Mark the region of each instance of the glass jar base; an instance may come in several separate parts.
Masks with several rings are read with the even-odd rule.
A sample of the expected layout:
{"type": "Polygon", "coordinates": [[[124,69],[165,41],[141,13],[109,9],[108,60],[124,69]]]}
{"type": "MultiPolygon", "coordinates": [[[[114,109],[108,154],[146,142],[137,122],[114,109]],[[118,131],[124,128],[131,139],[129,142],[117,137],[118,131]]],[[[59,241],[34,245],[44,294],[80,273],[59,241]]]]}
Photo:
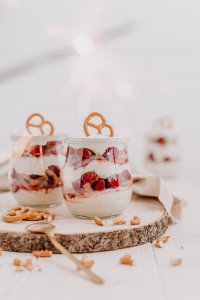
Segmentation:
{"type": "Polygon", "coordinates": [[[32,208],[51,208],[56,207],[62,204],[60,203],[56,204],[51,204],[37,205],[26,205],[32,208]]]}
{"type": "MultiPolygon", "coordinates": [[[[95,218],[93,217],[92,217],[80,215],[73,214],[74,217],[81,219],[89,220],[93,220],[95,218]]],[[[103,217],[96,216],[99,217],[99,218],[104,220],[113,219],[120,216],[120,214],[114,214],[116,215],[112,215],[103,217]]]]}

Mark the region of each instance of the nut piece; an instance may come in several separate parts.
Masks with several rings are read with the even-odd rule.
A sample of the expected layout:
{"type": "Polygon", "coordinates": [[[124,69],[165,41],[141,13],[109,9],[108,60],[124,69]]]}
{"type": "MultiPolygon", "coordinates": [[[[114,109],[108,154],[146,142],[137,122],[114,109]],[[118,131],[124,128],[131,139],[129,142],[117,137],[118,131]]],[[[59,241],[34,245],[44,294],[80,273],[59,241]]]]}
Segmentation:
{"type": "Polygon", "coordinates": [[[131,256],[132,255],[126,254],[120,258],[120,264],[133,265],[134,263],[134,261],[131,256]]]}
{"type": "Polygon", "coordinates": [[[14,259],[13,260],[13,265],[18,266],[18,267],[23,265],[23,263],[21,259],[16,258],[14,259]]]}
{"type": "MultiPolygon", "coordinates": [[[[83,256],[81,260],[85,266],[85,267],[89,269],[94,265],[95,261],[94,260],[90,260],[87,256],[83,256]]],[[[78,270],[80,270],[79,267],[78,270]]]]}
{"type": "Polygon", "coordinates": [[[140,225],[141,221],[139,217],[138,216],[134,216],[132,220],[130,221],[130,225],[140,225]]]}
{"type": "Polygon", "coordinates": [[[159,248],[162,248],[164,245],[165,244],[167,243],[170,237],[171,236],[164,236],[157,238],[157,239],[155,243],[155,246],[159,248]]]}
{"type": "Polygon", "coordinates": [[[106,222],[104,221],[106,220],[103,220],[100,218],[96,216],[95,215],[94,219],[93,219],[96,224],[100,226],[104,226],[106,222]]]}
{"type": "Polygon", "coordinates": [[[178,258],[174,259],[171,259],[170,261],[170,265],[173,266],[180,266],[178,265],[182,264],[183,261],[182,258],[178,258]]]}
{"type": "Polygon", "coordinates": [[[33,250],[32,253],[33,256],[38,257],[51,257],[52,255],[52,251],[46,250],[33,250]]]}
{"type": "Polygon", "coordinates": [[[4,255],[3,254],[3,251],[1,247],[0,248],[0,256],[4,255]]]}
{"type": "Polygon", "coordinates": [[[32,269],[33,265],[32,259],[30,258],[26,258],[26,260],[24,264],[24,267],[30,271],[32,269]]]}
{"type": "Polygon", "coordinates": [[[126,220],[124,219],[117,219],[113,221],[113,225],[121,225],[126,224],[126,220]]]}

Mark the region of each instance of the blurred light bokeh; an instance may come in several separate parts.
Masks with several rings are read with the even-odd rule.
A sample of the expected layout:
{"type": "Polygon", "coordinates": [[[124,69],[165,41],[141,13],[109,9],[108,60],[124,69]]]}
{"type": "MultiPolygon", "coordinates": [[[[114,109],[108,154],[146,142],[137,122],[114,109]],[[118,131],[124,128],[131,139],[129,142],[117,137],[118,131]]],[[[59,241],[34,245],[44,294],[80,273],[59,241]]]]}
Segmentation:
{"type": "Polygon", "coordinates": [[[106,0],[47,1],[0,0],[0,71],[4,70],[43,52],[74,45],[80,55],[58,60],[53,63],[0,83],[0,97],[1,101],[0,116],[0,134],[1,138],[0,151],[7,149],[10,145],[9,137],[13,134],[19,134],[24,131],[25,121],[28,115],[35,112],[41,113],[53,122],[58,132],[64,132],[74,135],[82,135],[82,121],[87,114],[93,111],[97,111],[103,114],[115,128],[117,133],[129,136],[131,140],[130,145],[130,157],[139,164],[143,158],[143,148],[145,140],[145,134],[154,119],[167,114],[173,118],[181,137],[182,155],[185,166],[190,167],[200,167],[199,155],[200,151],[200,137],[199,133],[200,123],[199,111],[200,107],[200,41],[199,37],[200,29],[200,1],[194,0],[170,0],[166,1],[154,0],[106,0]],[[125,22],[131,22],[133,26],[133,32],[103,45],[95,45],[89,37],[125,22]]]}

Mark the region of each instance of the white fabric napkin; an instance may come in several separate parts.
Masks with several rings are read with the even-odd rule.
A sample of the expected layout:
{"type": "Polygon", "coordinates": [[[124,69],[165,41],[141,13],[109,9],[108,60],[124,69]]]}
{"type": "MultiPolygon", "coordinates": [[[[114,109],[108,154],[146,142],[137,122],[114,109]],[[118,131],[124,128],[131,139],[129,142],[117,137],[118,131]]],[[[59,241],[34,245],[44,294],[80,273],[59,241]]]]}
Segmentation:
{"type": "Polygon", "coordinates": [[[159,201],[160,201],[168,213],[169,215],[169,223],[176,223],[181,219],[182,205],[182,200],[172,194],[167,187],[163,179],[160,177],[150,173],[147,171],[141,171],[135,168],[133,168],[133,193],[135,193],[140,196],[150,197],[154,197],[159,201]]]}

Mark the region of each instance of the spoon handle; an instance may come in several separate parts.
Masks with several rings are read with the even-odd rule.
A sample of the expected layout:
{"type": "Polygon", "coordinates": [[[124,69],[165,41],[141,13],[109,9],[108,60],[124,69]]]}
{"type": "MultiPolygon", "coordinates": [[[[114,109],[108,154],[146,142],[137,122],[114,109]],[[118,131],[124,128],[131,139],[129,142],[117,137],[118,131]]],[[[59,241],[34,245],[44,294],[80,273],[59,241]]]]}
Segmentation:
{"type": "Polygon", "coordinates": [[[48,236],[55,247],[57,249],[63,254],[69,258],[70,260],[76,264],[76,266],[86,273],[90,279],[91,280],[96,283],[99,284],[103,284],[104,282],[104,280],[98,276],[93,272],[90,270],[79,260],[66,249],[56,240],[55,236],[51,233],[52,234],[47,233],[48,236]]]}

